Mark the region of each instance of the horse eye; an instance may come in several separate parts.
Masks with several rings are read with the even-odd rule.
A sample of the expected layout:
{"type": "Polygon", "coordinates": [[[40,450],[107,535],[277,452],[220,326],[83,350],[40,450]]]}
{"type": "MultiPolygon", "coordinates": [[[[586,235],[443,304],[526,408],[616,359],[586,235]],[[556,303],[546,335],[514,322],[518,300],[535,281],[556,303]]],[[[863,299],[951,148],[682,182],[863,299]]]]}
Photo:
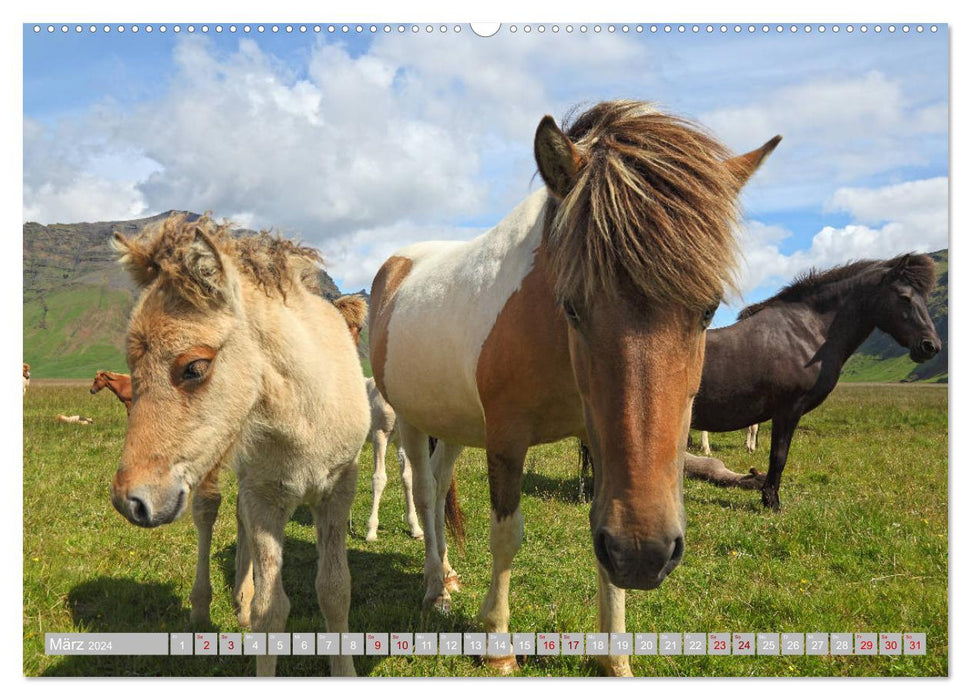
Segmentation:
{"type": "Polygon", "coordinates": [[[710,324],[717,309],[719,304],[716,303],[711,306],[705,309],[703,312],[701,320],[703,328],[707,328],[710,324]]]}
{"type": "Polygon", "coordinates": [[[186,365],[181,376],[183,381],[197,381],[203,378],[208,371],[211,361],[207,359],[199,359],[193,361],[186,365]]]}
{"type": "Polygon", "coordinates": [[[565,315],[567,319],[572,325],[577,326],[579,323],[580,319],[575,307],[569,300],[563,300],[561,303],[565,315]]]}

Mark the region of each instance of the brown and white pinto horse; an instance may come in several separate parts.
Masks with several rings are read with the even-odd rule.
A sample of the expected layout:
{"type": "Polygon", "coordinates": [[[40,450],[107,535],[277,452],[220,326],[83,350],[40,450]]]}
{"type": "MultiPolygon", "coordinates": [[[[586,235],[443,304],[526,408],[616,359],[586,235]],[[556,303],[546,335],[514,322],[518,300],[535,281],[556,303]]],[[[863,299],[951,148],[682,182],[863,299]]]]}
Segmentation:
{"type": "MultiPolygon", "coordinates": [[[[598,563],[600,629],[609,632],[624,631],[625,588],[653,589],[679,563],[684,549],[682,466],[692,401],[700,382],[706,329],[725,287],[731,285],[736,253],[734,233],[739,189],[778,142],[778,137],[751,153],[733,159],[723,146],[690,123],[637,101],[603,102],[584,113],[563,133],[550,116],[542,120],[535,135],[535,158],[546,187],[529,196],[495,227],[470,242],[424,242],[401,250],[385,263],[373,281],[370,322],[372,367],[378,387],[397,412],[403,443],[414,472],[415,498],[425,533],[425,604],[448,609],[450,596],[444,581],[451,575],[444,538],[444,502],[458,454],[466,445],[486,448],[491,506],[492,581],[478,616],[489,633],[508,631],[510,566],[522,540],[521,492],[524,458],[529,446],[578,435],[591,449],[595,471],[595,491],[590,517],[592,543],[598,563]],[[440,439],[430,461],[425,447],[428,434],[440,439]]],[[[600,659],[612,674],[630,674],[627,656],[600,659]]],[[[488,659],[504,672],[515,668],[515,658],[488,659]]]]}
{"type": "Polygon", "coordinates": [[[30,365],[26,363],[22,363],[23,365],[23,394],[25,394],[30,382],[30,365]]]}
{"type": "Polygon", "coordinates": [[[126,411],[130,414],[132,401],[131,380],[130,375],[126,374],[99,370],[95,376],[90,391],[92,395],[96,394],[103,389],[107,388],[124,404],[126,411]]]}
{"type": "MultiPolygon", "coordinates": [[[[114,234],[121,259],[143,291],[133,311],[128,328],[127,353],[132,376],[133,401],[120,466],[111,484],[112,505],[132,523],[147,528],[171,522],[185,511],[189,493],[223,463],[231,466],[239,478],[236,600],[240,625],[258,632],[284,631],[290,607],[281,578],[285,522],[300,503],[310,505],[317,532],[318,567],[316,582],[317,599],[330,632],[347,632],[351,589],[346,554],[347,524],[356,484],[357,458],[369,429],[370,416],[361,365],[342,314],[318,295],[316,251],[267,235],[235,237],[228,226],[216,224],[206,217],[190,222],[177,214],[136,240],[114,234]]],[[[354,675],[351,657],[331,656],[333,675],[354,675]]],[[[276,656],[257,657],[257,674],[273,675],[276,656]]]]}

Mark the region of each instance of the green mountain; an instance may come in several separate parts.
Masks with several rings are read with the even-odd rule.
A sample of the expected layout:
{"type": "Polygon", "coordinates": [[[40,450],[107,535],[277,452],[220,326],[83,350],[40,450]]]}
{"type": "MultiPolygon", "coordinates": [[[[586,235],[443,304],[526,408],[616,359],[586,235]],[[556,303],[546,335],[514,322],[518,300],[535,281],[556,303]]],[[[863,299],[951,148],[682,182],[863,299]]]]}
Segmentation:
{"type": "MultiPolygon", "coordinates": [[[[126,273],[116,262],[116,256],[108,243],[115,230],[130,236],[171,215],[171,211],[151,217],[128,221],[43,225],[30,221],[23,225],[23,360],[31,365],[32,375],[39,378],[91,378],[98,369],[126,371],[123,341],[130,312],[137,297],[137,291],[126,273]]],[[[323,296],[332,299],[342,294],[328,274],[321,269],[320,280],[323,296]]]]}
{"type": "Polygon", "coordinates": [[[941,352],[927,363],[917,364],[910,360],[908,350],[898,345],[889,335],[878,330],[873,332],[844,366],[840,381],[908,382],[913,381],[947,382],[948,369],[948,249],[930,253],[936,264],[938,278],[937,285],[928,299],[928,308],[942,342],[941,352]]]}

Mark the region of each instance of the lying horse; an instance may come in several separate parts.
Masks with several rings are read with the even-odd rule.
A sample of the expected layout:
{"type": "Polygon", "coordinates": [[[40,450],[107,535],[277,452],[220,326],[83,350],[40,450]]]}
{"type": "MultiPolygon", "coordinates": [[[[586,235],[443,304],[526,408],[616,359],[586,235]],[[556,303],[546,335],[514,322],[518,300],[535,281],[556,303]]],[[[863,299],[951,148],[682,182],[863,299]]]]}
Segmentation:
{"type": "MultiPolygon", "coordinates": [[[[133,401],[120,466],[111,484],[112,505],[132,523],[147,528],[171,522],[185,510],[190,491],[222,464],[229,464],[239,477],[236,600],[240,625],[258,632],[284,631],[290,607],[281,579],[285,523],[301,502],[309,504],[317,530],[318,569],[316,580],[317,599],[330,632],[347,632],[351,584],[346,557],[346,529],[356,483],[357,457],[371,423],[363,375],[345,320],[337,309],[317,294],[317,252],[269,235],[235,238],[227,225],[217,225],[206,217],[192,222],[177,214],[136,240],[115,233],[115,246],[142,293],[132,313],[127,336],[127,355],[132,374],[133,401]]],[[[349,656],[331,656],[333,675],[354,675],[349,656]]],[[[257,674],[273,675],[276,656],[257,657],[257,674]]]]}
{"type": "Polygon", "coordinates": [[[366,382],[371,409],[371,437],[373,445],[374,469],[372,480],[372,508],[368,523],[366,541],[376,541],[379,522],[379,504],[387,481],[386,468],[386,453],[389,440],[396,445],[406,509],[406,519],[413,538],[420,539],[424,536],[416,514],[413,496],[412,473],[411,467],[401,446],[396,424],[396,417],[394,411],[381,395],[377,388],[373,378],[368,378],[366,382]]]}
{"type": "MultiPolygon", "coordinates": [[[[608,632],[624,631],[625,588],[653,589],[678,565],[685,547],[681,475],[692,400],[701,378],[705,330],[734,271],[737,193],[778,141],[778,137],[750,154],[731,159],[725,148],[697,128],[644,102],[604,102],[583,113],[564,134],[550,116],[540,122],[533,147],[545,187],[527,198],[494,228],[468,242],[422,242],[398,252],[381,267],[372,286],[370,358],[377,386],[397,412],[403,445],[414,470],[415,499],[425,533],[424,603],[448,610],[450,569],[444,537],[445,503],[455,460],[466,444],[486,448],[491,508],[492,583],[478,615],[488,633],[508,630],[510,566],[522,540],[521,493],[524,459],[529,446],[578,435],[590,448],[595,470],[595,492],[589,521],[598,568],[600,628],[608,632]],[[428,434],[440,439],[430,461],[425,447],[428,434]]],[[[627,656],[602,659],[609,673],[630,675],[627,656]]],[[[514,657],[486,659],[502,671],[515,669],[514,657]]]]}
{"type": "Polygon", "coordinates": [[[779,487],[793,434],[801,416],[819,406],[835,387],[843,364],[876,327],[887,333],[909,351],[913,362],[923,362],[935,357],[942,345],[927,309],[926,301],[936,282],[934,261],[927,255],[905,254],[889,260],[865,260],[802,276],[773,297],[743,309],[736,324],[708,332],[701,387],[693,405],[692,428],[714,431],[736,430],[771,419],[772,429],[769,470],[762,487],[762,502],[767,508],[780,509],[779,487]]]}
{"type": "Polygon", "coordinates": [[[124,405],[126,410],[130,415],[132,399],[131,377],[127,374],[99,370],[97,371],[90,389],[92,395],[96,394],[103,389],[108,388],[124,405]]]}

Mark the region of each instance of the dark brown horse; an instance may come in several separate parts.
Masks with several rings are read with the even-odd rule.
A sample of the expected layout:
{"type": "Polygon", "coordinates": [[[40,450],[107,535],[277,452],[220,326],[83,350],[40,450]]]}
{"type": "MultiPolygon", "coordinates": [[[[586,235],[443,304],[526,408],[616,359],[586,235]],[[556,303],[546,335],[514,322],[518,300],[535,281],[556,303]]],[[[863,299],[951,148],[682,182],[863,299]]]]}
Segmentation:
{"type": "Polygon", "coordinates": [[[113,392],[116,396],[125,406],[128,413],[131,411],[132,395],[131,375],[100,370],[96,374],[90,389],[90,394],[96,394],[103,389],[107,388],[113,392]]]}
{"type": "Polygon", "coordinates": [[[762,488],[763,505],[779,510],[779,487],[792,437],[801,416],[819,406],[835,387],[843,364],[876,327],[887,333],[910,352],[911,360],[922,363],[934,357],[942,346],[925,302],[937,279],[932,259],[925,255],[907,254],[888,260],[865,260],[800,277],[773,297],[741,311],[737,324],[708,332],[701,387],[694,403],[692,419],[693,428],[711,431],[737,430],[771,419],[772,429],[769,470],[762,488]]]}

